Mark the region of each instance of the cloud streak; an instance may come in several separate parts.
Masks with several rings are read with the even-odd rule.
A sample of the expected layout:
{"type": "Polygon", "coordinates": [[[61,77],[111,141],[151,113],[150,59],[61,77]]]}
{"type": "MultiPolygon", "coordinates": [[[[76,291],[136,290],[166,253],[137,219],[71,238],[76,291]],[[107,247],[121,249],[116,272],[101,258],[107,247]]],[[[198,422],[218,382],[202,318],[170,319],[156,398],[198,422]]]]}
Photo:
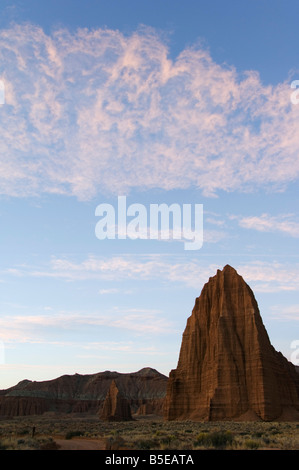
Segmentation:
{"type": "Polygon", "coordinates": [[[169,321],[163,318],[160,313],[149,309],[129,309],[125,310],[118,309],[104,312],[99,312],[91,314],[66,312],[38,315],[16,315],[4,316],[0,318],[1,340],[7,343],[37,343],[62,344],[66,341],[61,339],[61,332],[80,331],[84,329],[100,330],[104,327],[131,331],[137,336],[167,334],[175,330],[174,325],[169,321]]]}
{"type": "Polygon", "coordinates": [[[298,263],[293,263],[289,265],[286,263],[280,263],[275,261],[271,262],[259,261],[249,263],[240,265],[238,269],[239,274],[241,274],[247,283],[252,287],[254,292],[276,293],[278,292],[299,291],[299,267],[298,263]]]}
{"type": "Polygon", "coordinates": [[[272,308],[272,312],[273,318],[283,320],[287,320],[285,321],[292,320],[299,321],[299,304],[294,304],[296,305],[292,305],[284,306],[286,305],[276,306],[272,308]]]}
{"type": "Polygon", "coordinates": [[[262,186],[282,187],[299,177],[299,152],[298,129],[299,107],[291,104],[289,83],[282,83],[276,86],[264,86],[254,70],[239,75],[234,68],[215,63],[207,51],[200,48],[189,48],[182,51],[178,57],[170,59],[167,45],[156,32],[148,28],[143,28],[127,36],[116,30],[102,29],[80,29],[73,33],[65,29],[57,30],[48,36],[40,27],[27,24],[0,31],[0,62],[7,103],[1,108],[0,119],[1,130],[0,153],[0,194],[20,197],[48,193],[72,195],[80,199],[90,199],[99,194],[128,192],[132,189],[169,189],[196,187],[210,197],[219,191],[248,190],[262,186]]]}
{"type": "Polygon", "coordinates": [[[262,232],[278,232],[297,238],[299,237],[299,223],[294,219],[294,215],[288,214],[284,214],[277,216],[272,216],[268,214],[263,214],[260,216],[254,216],[244,217],[240,218],[239,223],[241,227],[249,229],[253,229],[262,232]]]}
{"type": "MultiPolygon", "coordinates": [[[[63,281],[81,282],[93,280],[98,281],[112,282],[112,289],[116,289],[115,283],[127,281],[141,282],[148,281],[162,282],[164,286],[178,286],[198,289],[198,296],[202,287],[217,270],[224,267],[214,263],[198,262],[198,258],[187,260],[183,257],[169,257],[159,254],[154,255],[123,255],[111,257],[99,257],[91,255],[80,262],[63,258],[53,258],[48,266],[42,268],[29,266],[20,268],[11,268],[6,271],[7,275],[22,277],[32,277],[50,279],[59,279],[63,281]]],[[[299,266],[297,262],[290,265],[286,263],[259,261],[253,261],[246,263],[238,263],[234,266],[247,283],[252,287],[254,292],[299,291],[299,266]]]]}

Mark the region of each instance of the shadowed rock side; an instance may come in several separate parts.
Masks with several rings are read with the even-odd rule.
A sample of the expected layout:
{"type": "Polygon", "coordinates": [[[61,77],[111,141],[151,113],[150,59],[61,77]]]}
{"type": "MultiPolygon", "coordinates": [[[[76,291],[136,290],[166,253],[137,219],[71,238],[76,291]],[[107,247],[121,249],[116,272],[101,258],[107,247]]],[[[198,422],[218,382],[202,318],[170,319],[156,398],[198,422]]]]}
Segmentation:
{"type": "Polygon", "coordinates": [[[171,371],[168,383],[164,414],[166,420],[219,420],[242,419],[250,420],[299,419],[299,377],[293,365],[280,353],[276,352],[270,342],[261,318],[256,300],[252,291],[235,269],[227,265],[205,284],[189,318],[183,336],[177,369],[171,371]]]}
{"type": "Polygon", "coordinates": [[[128,400],[122,395],[117,386],[115,380],[112,380],[111,385],[107,394],[100,416],[101,419],[107,421],[127,421],[132,420],[131,409],[128,400]]]}
{"type": "Polygon", "coordinates": [[[163,415],[163,406],[168,378],[154,369],[147,367],[137,372],[129,373],[123,373],[107,371],[89,375],[64,375],[53,380],[37,382],[38,381],[23,380],[15,386],[5,390],[0,390],[0,417],[26,416],[27,415],[42,414],[46,412],[67,413],[81,413],[98,414],[102,408],[112,380],[114,379],[122,395],[128,399],[132,412],[144,414],[150,409],[150,413],[163,415]]]}

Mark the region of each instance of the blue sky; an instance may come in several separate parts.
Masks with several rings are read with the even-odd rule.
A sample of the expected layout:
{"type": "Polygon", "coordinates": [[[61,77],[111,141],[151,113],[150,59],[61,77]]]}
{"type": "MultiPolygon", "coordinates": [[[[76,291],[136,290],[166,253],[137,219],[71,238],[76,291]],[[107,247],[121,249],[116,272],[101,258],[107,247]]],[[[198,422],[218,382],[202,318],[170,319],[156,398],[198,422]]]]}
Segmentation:
{"type": "Polygon", "coordinates": [[[0,12],[0,78],[5,90],[5,103],[0,106],[1,137],[0,142],[0,251],[0,388],[8,388],[23,379],[48,380],[64,374],[93,373],[105,370],[131,372],[150,365],[166,375],[177,363],[182,334],[195,301],[205,282],[227,263],[233,265],[254,291],[272,344],[288,358],[298,362],[299,280],[298,240],[299,236],[298,193],[299,163],[299,105],[291,101],[291,82],[299,79],[298,22],[299,6],[297,1],[130,1],[38,1],[1,1],[0,12]],[[151,204],[204,204],[203,247],[199,250],[187,251],[181,240],[122,239],[100,240],[95,235],[97,205],[105,203],[117,208],[118,196],[126,196],[128,206],[136,202],[148,209],[151,204]]]}

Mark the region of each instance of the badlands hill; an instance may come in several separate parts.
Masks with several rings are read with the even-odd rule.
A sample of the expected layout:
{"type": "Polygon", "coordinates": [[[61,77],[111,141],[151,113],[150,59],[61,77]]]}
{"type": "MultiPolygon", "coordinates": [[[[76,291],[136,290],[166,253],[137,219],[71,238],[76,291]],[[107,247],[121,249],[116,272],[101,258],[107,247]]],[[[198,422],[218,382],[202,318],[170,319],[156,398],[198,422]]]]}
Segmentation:
{"type": "Polygon", "coordinates": [[[256,420],[299,419],[299,376],[294,365],[289,362],[281,353],[277,352],[271,344],[262,320],[256,300],[252,291],[240,275],[228,264],[205,284],[200,295],[196,300],[192,313],[188,320],[183,336],[177,368],[170,373],[165,404],[165,419],[170,420],[237,420],[241,419],[256,420]]]}
{"type": "Polygon", "coordinates": [[[21,416],[39,414],[46,412],[75,413],[101,413],[106,397],[113,380],[122,395],[128,402],[133,413],[150,413],[162,414],[163,401],[166,393],[167,377],[152,368],[147,367],[133,373],[123,373],[107,371],[89,375],[65,375],[52,380],[39,382],[27,380],[23,380],[15,386],[5,390],[0,390],[0,416],[21,416]]]}

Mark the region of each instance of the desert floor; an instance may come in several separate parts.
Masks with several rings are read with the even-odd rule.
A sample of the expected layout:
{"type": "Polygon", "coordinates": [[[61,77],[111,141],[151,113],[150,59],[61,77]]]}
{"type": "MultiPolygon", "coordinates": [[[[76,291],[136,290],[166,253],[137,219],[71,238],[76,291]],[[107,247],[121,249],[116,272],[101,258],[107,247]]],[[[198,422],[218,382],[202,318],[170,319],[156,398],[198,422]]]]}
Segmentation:
{"type": "Polygon", "coordinates": [[[0,450],[119,450],[124,449],[147,450],[198,450],[202,449],[253,450],[275,449],[282,450],[299,450],[299,422],[293,422],[181,422],[165,422],[158,416],[138,417],[129,422],[102,422],[95,416],[52,415],[48,413],[41,416],[20,417],[0,420],[0,450]]]}

